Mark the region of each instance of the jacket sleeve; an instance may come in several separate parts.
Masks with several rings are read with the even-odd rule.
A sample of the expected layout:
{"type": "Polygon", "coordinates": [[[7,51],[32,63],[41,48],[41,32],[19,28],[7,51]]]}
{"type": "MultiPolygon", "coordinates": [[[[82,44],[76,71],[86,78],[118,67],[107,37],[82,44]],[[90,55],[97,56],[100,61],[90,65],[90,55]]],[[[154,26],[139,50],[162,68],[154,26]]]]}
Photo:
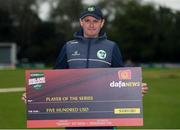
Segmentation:
{"type": "Polygon", "coordinates": [[[111,67],[124,67],[121,53],[116,43],[115,46],[114,45],[112,56],[111,67]]]}
{"type": "Polygon", "coordinates": [[[66,45],[64,45],[59,54],[55,64],[54,69],[67,69],[68,67],[67,58],[66,49],[66,45]]]}

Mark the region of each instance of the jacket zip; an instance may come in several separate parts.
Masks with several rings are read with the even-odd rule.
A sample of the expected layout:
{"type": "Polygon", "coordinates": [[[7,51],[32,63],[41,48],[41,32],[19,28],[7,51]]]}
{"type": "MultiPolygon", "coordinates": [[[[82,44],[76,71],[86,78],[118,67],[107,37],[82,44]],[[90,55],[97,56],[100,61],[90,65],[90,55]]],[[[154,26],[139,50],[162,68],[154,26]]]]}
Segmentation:
{"type": "Polygon", "coordinates": [[[87,55],[87,59],[86,68],[89,68],[89,60],[90,50],[90,46],[91,40],[90,38],[88,42],[87,55]]]}

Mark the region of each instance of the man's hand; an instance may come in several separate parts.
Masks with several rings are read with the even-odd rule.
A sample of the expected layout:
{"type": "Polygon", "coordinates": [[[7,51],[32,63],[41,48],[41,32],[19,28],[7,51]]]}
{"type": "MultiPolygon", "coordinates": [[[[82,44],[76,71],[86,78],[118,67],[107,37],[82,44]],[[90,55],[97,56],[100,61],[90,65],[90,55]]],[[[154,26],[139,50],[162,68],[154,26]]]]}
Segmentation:
{"type": "Polygon", "coordinates": [[[148,92],[148,88],[147,83],[142,83],[142,87],[141,92],[143,97],[144,95],[145,94],[148,92]]]}
{"type": "Polygon", "coordinates": [[[21,99],[23,100],[25,104],[27,103],[26,98],[26,93],[25,91],[22,95],[21,99]]]}

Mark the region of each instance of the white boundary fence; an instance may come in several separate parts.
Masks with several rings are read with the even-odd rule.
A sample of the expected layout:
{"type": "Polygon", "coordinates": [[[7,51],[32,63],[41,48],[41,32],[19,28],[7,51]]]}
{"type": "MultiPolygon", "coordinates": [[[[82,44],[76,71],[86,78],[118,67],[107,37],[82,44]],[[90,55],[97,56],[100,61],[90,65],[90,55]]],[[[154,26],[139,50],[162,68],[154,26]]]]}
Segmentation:
{"type": "Polygon", "coordinates": [[[17,87],[19,88],[0,88],[0,93],[14,92],[21,92],[25,91],[25,88],[21,87],[17,87]]]}

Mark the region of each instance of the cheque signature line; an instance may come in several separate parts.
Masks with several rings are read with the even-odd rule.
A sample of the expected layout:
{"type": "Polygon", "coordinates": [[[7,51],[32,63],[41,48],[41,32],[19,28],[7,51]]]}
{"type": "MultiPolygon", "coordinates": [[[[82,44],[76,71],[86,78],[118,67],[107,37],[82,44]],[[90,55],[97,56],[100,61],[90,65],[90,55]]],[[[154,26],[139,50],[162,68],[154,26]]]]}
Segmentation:
{"type": "Polygon", "coordinates": [[[65,113],[113,113],[115,111],[90,111],[86,112],[41,112],[29,113],[30,114],[52,114],[65,113]]]}

